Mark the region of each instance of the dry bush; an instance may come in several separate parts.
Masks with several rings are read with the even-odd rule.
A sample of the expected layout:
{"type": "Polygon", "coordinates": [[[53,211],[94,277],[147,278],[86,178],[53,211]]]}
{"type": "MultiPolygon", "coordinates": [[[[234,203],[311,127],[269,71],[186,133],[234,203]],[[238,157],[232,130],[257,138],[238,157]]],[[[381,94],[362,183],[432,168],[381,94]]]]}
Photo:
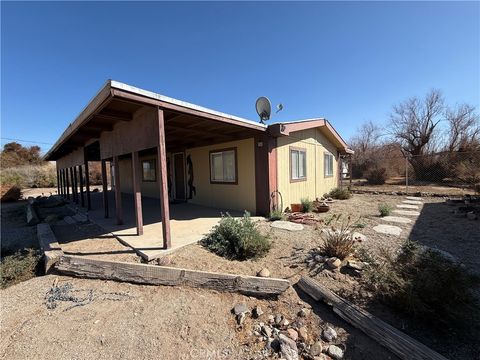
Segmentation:
{"type": "Polygon", "coordinates": [[[330,257],[336,257],[342,260],[351,254],[357,241],[354,237],[352,231],[352,221],[350,216],[343,218],[342,215],[334,215],[326,223],[328,226],[320,231],[321,242],[320,247],[324,254],[330,257]]]}
{"type": "Polygon", "coordinates": [[[56,168],[53,164],[48,163],[45,165],[25,165],[3,169],[2,170],[0,176],[0,182],[3,184],[8,184],[15,185],[21,188],[54,187],[57,185],[56,168]]]}
{"type": "Polygon", "coordinates": [[[388,177],[388,176],[386,168],[382,167],[375,167],[367,171],[366,175],[367,183],[373,185],[383,185],[386,181],[388,177]]]}

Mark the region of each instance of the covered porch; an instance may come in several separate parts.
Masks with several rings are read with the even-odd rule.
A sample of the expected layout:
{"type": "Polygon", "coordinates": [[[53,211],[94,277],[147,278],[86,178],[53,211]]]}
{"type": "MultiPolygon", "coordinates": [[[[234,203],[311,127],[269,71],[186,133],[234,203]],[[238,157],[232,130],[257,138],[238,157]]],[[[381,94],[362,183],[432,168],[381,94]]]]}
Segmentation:
{"type": "MultiPolygon", "coordinates": [[[[177,203],[170,203],[170,215],[171,247],[165,248],[163,238],[163,228],[160,204],[158,199],[146,197],[142,197],[143,217],[143,234],[137,236],[137,226],[135,214],[135,204],[133,194],[122,194],[123,224],[118,224],[115,217],[104,218],[103,193],[91,193],[92,210],[88,211],[89,220],[99,225],[108,232],[110,232],[125,245],[131,247],[146,261],[150,261],[167,254],[172,251],[187,245],[195,243],[202,239],[221,218],[222,213],[228,213],[233,216],[243,216],[242,212],[233,210],[220,209],[181,202],[177,203]]],[[[110,213],[115,213],[115,198],[114,191],[108,191],[108,204],[110,213]]]]}

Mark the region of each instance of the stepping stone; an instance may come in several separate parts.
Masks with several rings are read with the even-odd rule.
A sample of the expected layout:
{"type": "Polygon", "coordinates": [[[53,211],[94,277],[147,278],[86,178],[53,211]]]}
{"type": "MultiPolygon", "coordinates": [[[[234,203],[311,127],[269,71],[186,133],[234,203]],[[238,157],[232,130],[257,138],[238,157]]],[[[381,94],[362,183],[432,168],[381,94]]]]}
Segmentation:
{"type": "Polygon", "coordinates": [[[393,210],[393,213],[400,214],[398,215],[415,216],[419,216],[420,214],[420,212],[411,210],[393,210]]]}
{"type": "Polygon", "coordinates": [[[423,198],[419,197],[417,197],[407,196],[406,199],[409,200],[419,201],[423,201],[423,198]]]}
{"type": "Polygon", "coordinates": [[[411,223],[412,220],[408,218],[392,216],[386,216],[381,218],[382,220],[390,222],[403,223],[411,223]]]}
{"type": "Polygon", "coordinates": [[[290,231],[299,231],[303,230],[304,226],[301,224],[285,221],[278,220],[271,223],[271,227],[282,229],[290,231]]]}
{"type": "Polygon", "coordinates": [[[402,230],[400,227],[391,225],[390,225],[381,224],[374,227],[373,228],[376,232],[385,234],[389,235],[393,235],[398,236],[401,234],[402,230]]]}
{"type": "Polygon", "coordinates": [[[416,205],[409,205],[405,204],[401,204],[396,206],[399,208],[406,209],[418,209],[420,208],[416,205]]]}
{"type": "Polygon", "coordinates": [[[423,203],[419,201],[408,200],[405,200],[401,202],[405,204],[418,205],[422,205],[423,203]]]}

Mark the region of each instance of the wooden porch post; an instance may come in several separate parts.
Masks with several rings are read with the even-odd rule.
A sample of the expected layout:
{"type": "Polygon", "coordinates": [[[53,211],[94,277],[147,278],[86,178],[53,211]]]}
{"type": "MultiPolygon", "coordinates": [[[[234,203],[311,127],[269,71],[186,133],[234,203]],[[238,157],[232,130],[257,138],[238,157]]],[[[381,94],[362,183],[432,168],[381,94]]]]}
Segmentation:
{"type": "Polygon", "coordinates": [[[132,152],[132,170],[133,188],[135,208],[135,214],[137,230],[137,235],[143,235],[143,224],[142,203],[141,197],[140,178],[140,172],[138,171],[140,166],[139,161],[139,152],[132,152]]]}
{"type": "Polygon", "coordinates": [[[58,166],[56,170],[57,184],[57,195],[60,195],[60,179],[58,166]]]}
{"type": "Polygon", "coordinates": [[[87,151],[85,147],[84,149],[84,155],[85,175],[85,183],[86,187],[87,203],[87,210],[91,210],[90,188],[89,173],[89,167],[88,162],[87,151]]]}
{"type": "Polygon", "coordinates": [[[105,218],[109,218],[108,198],[108,183],[106,171],[106,160],[101,159],[101,163],[102,177],[103,198],[104,214],[105,218]]]}
{"type": "Polygon", "coordinates": [[[84,185],[83,180],[83,176],[82,165],[80,165],[78,166],[79,172],[79,178],[80,190],[80,194],[81,206],[83,207],[85,206],[84,195],[84,191],[83,189],[84,185]]]}
{"type": "Polygon", "coordinates": [[[157,107],[156,114],[158,122],[159,138],[159,144],[157,148],[158,179],[160,191],[162,225],[163,241],[164,248],[171,248],[170,220],[169,211],[168,189],[167,178],[166,151],[165,144],[164,119],[163,110],[157,107]]]}
{"type": "Polygon", "coordinates": [[[78,189],[77,170],[77,166],[73,166],[73,182],[72,182],[74,190],[74,200],[77,205],[79,201],[78,193],[78,189]]]}
{"type": "Polygon", "coordinates": [[[62,195],[65,199],[66,198],[65,179],[65,169],[61,169],[61,174],[62,190],[62,195]]]}
{"type": "Polygon", "coordinates": [[[69,172],[69,168],[66,168],[65,170],[66,186],[67,196],[67,200],[70,200],[70,187],[69,172]]]}
{"type": "Polygon", "coordinates": [[[123,224],[123,213],[121,197],[120,179],[119,166],[118,156],[114,156],[113,159],[114,178],[115,188],[114,187],[115,193],[116,217],[117,224],[119,225],[123,224]]]}
{"type": "Polygon", "coordinates": [[[60,169],[58,169],[58,179],[59,191],[59,195],[63,197],[63,192],[62,175],[62,170],[60,169]]]}

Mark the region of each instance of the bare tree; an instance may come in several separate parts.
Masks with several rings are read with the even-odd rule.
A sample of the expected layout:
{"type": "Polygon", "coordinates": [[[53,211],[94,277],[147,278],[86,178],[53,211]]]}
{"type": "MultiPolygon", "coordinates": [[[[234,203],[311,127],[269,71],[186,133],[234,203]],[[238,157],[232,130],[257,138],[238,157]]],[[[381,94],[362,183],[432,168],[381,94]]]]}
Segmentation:
{"type": "Polygon", "coordinates": [[[424,155],[432,144],[435,130],[442,119],[442,115],[444,111],[444,100],[440,91],[433,89],[422,99],[415,97],[409,99],[393,107],[393,111],[390,117],[390,124],[393,137],[400,143],[405,154],[412,156],[424,155]]]}
{"type": "Polygon", "coordinates": [[[371,121],[362,124],[357,130],[357,134],[351,139],[350,144],[351,148],[357,153],[364,154],[379,144],[379,141],[382,135],[380,126],[376,125],[371,121]]]}
{"type": "Polygon", "coordinates": [[[480,123],[478,114],[475,113],[475,108],[467,104],[463,104],[453,109],[447,109],[445,113],[445,117],[449,125],[449,131],[447,136],[448,140],[446,148],[448,152],[469,151],[480,150],[480,123]]]}

